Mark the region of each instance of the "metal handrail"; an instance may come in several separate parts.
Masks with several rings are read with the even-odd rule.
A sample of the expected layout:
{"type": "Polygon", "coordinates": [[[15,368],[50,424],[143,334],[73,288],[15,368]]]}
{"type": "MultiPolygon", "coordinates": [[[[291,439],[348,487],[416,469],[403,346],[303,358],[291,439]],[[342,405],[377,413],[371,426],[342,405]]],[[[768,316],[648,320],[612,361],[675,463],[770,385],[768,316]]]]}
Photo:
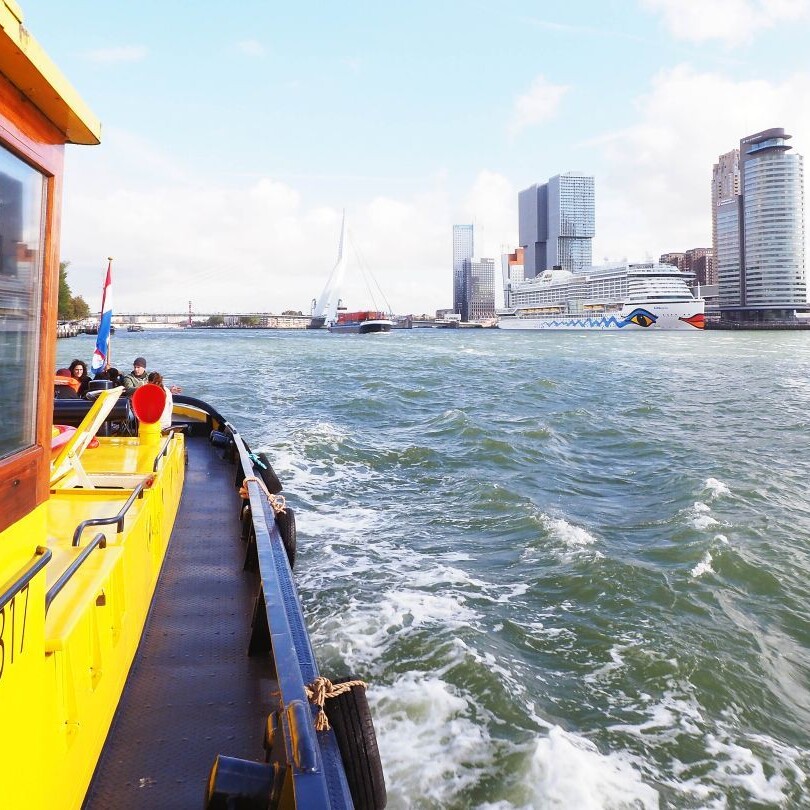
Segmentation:
{"type": "Polygon", "coordinates": [[[25,588],[37,573],[45,567],[52,557],[52,552],[48,549],[38,545],[35,550],[35,558],[17,574],[16,578],[0,595],[0,609],[4,608],[6,604],[12,600],[17,594],[25,588]]]}
{"type": "Polygon", "coordinates": [[[73,535],[72,546],[79,547],[81,535],[86,528],[90,526],[99,526],[117,524],[117,533],[122,532],[124,527],[124,517],[136,498],[142,497],[142,493],[147,484],[151,482],[151,477],[140,482],[135,488],[117,515],[107,518],[96,518],[85,520],[78,525],[73,535]]]}
{"type": "Polygon", "coordinates": [[[46,615],[53,600],[96,548],[106,548],[106,536],[102,533],[98,533],[88,545],[84,547],[80,553],[76,558],[57,580],[51,588],[47,591],[45,599],[45,609],[46,615]]]}
{"type": "Polygon", "coordinates": [[[160,451],[155,458],[153,465],[153,472],[157,472],[159,460],[166,455],[168,451],[169,446],[174,436],[173,432],[168,435],[163,444],[160,451]]]}

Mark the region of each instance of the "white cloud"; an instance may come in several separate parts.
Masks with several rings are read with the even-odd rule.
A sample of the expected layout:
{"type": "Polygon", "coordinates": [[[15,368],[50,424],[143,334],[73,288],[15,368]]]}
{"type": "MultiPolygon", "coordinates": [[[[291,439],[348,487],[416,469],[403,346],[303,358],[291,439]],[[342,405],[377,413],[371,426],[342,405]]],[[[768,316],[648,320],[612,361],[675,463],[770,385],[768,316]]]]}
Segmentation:
{"type": "Polygon", "coordinates": [[[510,136],[514,137],[526,128],[531,127],[552,119],[556,116],[563,97],[570,88],[564,85],[554,85],[541,75],[536,77],[528,91],[518,97],[515,101],[511,118],[507,128],[510,136]]]}
{"type": "Polygon", "coordinates": [[[810,0],[641,0],[643,6],[663,14],[666,25],[674,37],[699,42],[714,39],[724,40],[730,44],[736,44],[751,39],[757,31],[780,23],[791,22],[810,17],[810,0]]]}
{"type": "Polygon", "coordinates": [[[139,45],[131,46],[119,46],[92,50],[83,54],[85,59],[92,62],[110,64],[110,63],[133,62],[143,61],[148,54],[147,48],[139,45]]]}
{"type": "Polygon", "coordinates": [[[594,259],[643,258],[647,255],[657,258],[662,252],[711,245],[710,191],[712,167],[719,155],[738,146],[740,138],[771,127],[783,127],[795,137],[790,141],[795,151],[809,158],[810,109],[796,100],[810,97],[810,74],[796,74],[782,82],[754,81],[735,81],[717,73],[702,73],[684,65],[661,72],[654,78],[649,92],[635,101],[639,116],[627,129],[607,133],[589,144],[602,153],[603,168],[596,177],[597,220],[594,259]]]}
{"type": "Polygon", "coordinates": [[[238,41],[236,45],[238,51],[243,54],[252,57],[261,57],[265,55],[266,51],[264,46],[256,40],[252,39],[238,41]]]}
{"type": "MultiPolygon", "coordinates": [[[[321,292],[336,259],[341,210],[307,203],[307,195],[291,183],[272,178],[197,178],[156,146],[123,132],[111,130],[100,147],[67,150],[61,257],[71,262],[70,281],[73,291],[84,295],[92,309],[98,306],[106,255],[114,256],[113,271],[117,311],[184,312],[190,299],[196,312],[309,310],[310,302],[321,292]]],[[[401,314],[429,312],[452,304],[452,226],[463,212],[450,202],[443,173],[426,182],[422,191],[360,198],[347,211],[350,234],[348,279],[342,297],[350,309],[386,305],[376,289],[372,301],[360,268],[369,269],[394,311],[401,314]]],[[[497,174],[481,172],[465,201],[464,217],[474,218],[485,240],[492,234],[492,256],[509,225],[514,225],[514,190],[497,174]]]]}

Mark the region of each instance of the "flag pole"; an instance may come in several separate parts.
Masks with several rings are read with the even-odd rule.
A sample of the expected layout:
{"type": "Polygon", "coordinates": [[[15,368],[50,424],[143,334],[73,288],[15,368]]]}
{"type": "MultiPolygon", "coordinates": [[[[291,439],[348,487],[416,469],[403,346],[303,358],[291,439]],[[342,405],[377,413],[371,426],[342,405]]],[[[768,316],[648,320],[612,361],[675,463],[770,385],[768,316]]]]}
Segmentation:
{"type": "Polygon", "coordinates": [[[109,367],[110,353],[110,341],[112,313],[111,269],[112,257],[108,257],[108,265],[103,288],[102,301],[96,345],[91,361],[91,369],[93,376],[97,377],[109,367]]]}

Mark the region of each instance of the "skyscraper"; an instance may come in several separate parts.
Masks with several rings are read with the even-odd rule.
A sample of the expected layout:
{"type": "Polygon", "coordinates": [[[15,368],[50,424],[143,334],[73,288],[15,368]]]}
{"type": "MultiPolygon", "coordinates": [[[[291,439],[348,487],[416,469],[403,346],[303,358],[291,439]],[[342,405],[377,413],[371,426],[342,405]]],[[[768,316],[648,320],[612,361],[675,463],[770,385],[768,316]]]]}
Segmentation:
{"type": "Polygon", "coordinates": [[[453,225],[453,312],[462,313],[464,285],[464,260],[472,260],[474,253],[474,228],[472,224],[466,225],[453,225]]]}
{"type": "Polygon", "coordinates": [[[484,320],[495,316],[494,284],[495,280],[495,260],[492,258],[464,259],[463,266],[463,287],[461,317],[463,322],[484,320]]]}
{"type": "Polygon", "coordinates": [[[803,159],[799,154],[789,153],[788,136],[782,128],[774,128],[745,137],[739,142],[738,179],[735,185],[734,151],[721,156],[713,174],[713,235],[716,242],[715,261],[719,284],[721,318],[725,320],[749,322],[793,319],[797,309],[807,310],[807,289],[805,271],[804,226],[803,159]]]}
{"type": "Polygon", "coordinates": [[[533,185],[519,193],[519,241],[525,252],[525,277],[530,278],[556,266],[572,271],[591,265],[592,259],[591,241],[595,233],[594,177],[574,172],[569,172],[551,178],[547,183],[533,185]]]}

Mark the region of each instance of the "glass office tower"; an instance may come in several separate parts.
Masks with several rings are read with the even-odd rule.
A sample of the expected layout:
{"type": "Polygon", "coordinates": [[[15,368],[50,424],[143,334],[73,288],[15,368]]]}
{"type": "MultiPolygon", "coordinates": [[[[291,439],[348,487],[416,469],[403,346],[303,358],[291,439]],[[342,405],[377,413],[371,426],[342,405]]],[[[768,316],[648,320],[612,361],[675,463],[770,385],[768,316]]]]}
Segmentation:
{"type": "MultiPolygon", "coordinates": [[[[713,194],[713,218],[716,223],[717,254],[715,258],[718,274],[721,317],[726,320],[748,322],[793,320],[797,310],[808,311],[804,244],[805,240],[803,160],[801,156],[790,152],[789,136],[782,128],[773,128],[742,138],[739,148],[739,189],[721,201],[713,194]]],[[[718,183],[716,166],[714,184],[718,183]]]]}
{"type": "Polygon", "coordinates": [[[472,224],[453,225],[453,312],[461,314],[464,300],[464,262],[472,260],[474,253],[474,228],[472,224]]]}
{"type": "Polygon", "coordinates": [[[519,192],[519,241],[525,252],[525,271],[528,279],[556,266],[573,271],[592,265],[592,239],[595,234],[595,210],[594,177],[574,172],[568,172],[551,178],[546,184],[537,184],[519,192]]]}

